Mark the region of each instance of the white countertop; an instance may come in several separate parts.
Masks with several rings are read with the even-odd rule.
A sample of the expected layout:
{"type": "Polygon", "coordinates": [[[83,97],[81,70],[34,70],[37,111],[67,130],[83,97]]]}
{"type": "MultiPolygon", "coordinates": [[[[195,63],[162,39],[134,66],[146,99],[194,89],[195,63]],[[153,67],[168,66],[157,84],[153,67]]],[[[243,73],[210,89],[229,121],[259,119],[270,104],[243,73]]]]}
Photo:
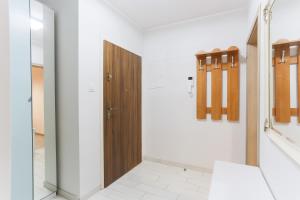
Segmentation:
{"type": "Polygon", "coordinates": [[[212,182],[209,198],[209,200],[274,200],[274,199],[267,185],[259,168],[249,166],[230,163],[217,161],[215,164],[212,182]]]}

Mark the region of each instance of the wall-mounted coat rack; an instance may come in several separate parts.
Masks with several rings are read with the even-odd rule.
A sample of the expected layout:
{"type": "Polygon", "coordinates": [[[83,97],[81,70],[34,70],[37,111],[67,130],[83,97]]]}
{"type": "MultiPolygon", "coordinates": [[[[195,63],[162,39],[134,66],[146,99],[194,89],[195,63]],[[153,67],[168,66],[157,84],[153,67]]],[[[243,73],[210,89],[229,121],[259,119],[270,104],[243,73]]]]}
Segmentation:
{"type": "Polygon", "coordinates": [[[202,51],[196,54],[197,62],[197,119],[207,119],[207,114],[211,114],[212,120],[222,120],[222,114],[227,114],[228,121],[239,121],[239,49],[236,47],[231,47],[227,50],[214,49],[210,54],[202,51]],[[227,108],[222,107],[222,98],[223,70],[227,70],[227,108]],[[211,71],[211,107],[207,107],[207,73],[211,71]],[[227,61],[223,63],[223,56],[227,57],[227,61]]]}
{"type": "Polygon", "coordinates": [[[300,124],[300,70],[299,66],[300,60],[300,41],[291,41],[283,39],[273,44],[274,56],[273,55],[274,78],[274,88],[275,96],[274,94],[275,99],[274,103],[273,114],[275,117],[275,121],[281,123],[287,123],[291,122],[291,117],[294,116],[298,117],[298,121],[300,124]],[[298,108],[291,108],[291,96],[290,73],[290,68],[292,64],[297,64],[297,85],[294,86],[294,88],[297,88],[298,92],[297,101],[298,99],[298,108]],[[297,53],[293,56],[291,53],[291,48],[297,48],[297,53]]]}

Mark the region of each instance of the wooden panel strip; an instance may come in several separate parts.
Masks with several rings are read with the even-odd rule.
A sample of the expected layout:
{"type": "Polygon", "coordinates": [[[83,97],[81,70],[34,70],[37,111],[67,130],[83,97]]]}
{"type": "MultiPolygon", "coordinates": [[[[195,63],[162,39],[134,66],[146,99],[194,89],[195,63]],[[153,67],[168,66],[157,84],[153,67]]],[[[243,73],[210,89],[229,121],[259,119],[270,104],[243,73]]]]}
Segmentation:
{"type": "Polygon", "coordinates": [[[298,109],[296,108],[291,108],[290,111],[291,112],[291,116],[298,116],[298,109]]]}
{"type": "MultiPolygon", "coordinates": [[[[290,62],[291,66],[293,64],[298,64],[299,62],[299,58],[298,57],[300,56],[290,56],[290,62]]],[[[275,58],[273,58],[272,60],[273,64],[272,62],[274,68],[275,58]]]]}
{"type": "Polygon", "coordinates": [[[273,47],[285,45],[293,46],[297,46],[300,45],[300,40],[294,40],[290,41],[286,39],[282,39],[278,40],[275,44],[274,42],[273,47]]]}
{"type": "Polygon", "coordinates": [[[221,64],[222,60],[222,55],[220,54],[213,54],[212,57],[213,68],[211,72],[211,82],[212,89],[211,96],[211,116],[212,120],[221,120],[222,116],[222,68],[221,64]]]}
{"type": "Polygon", "coordinates": [[[106,112],[107,110],[107,106],[110,105],[111,97],[112,96],[111,91],[111,84],[109,84],[110,74],[112,70],[113,60],[113,46],[110,42],[104,41],[103,48],[104,48],[103,71],[105,78],[103,78],[104,92],[104,99],[103,97],[104,102],[103,106],[104,114],[104,160],[105,158],[104,167],[104,185],[107,186],[113,182],[113,159],[112,161],[113,156],[112,141],[113,141],[112,132],[112,123],[110,119],[109,121],[109,117],[106,112]]]}
{"type": "Polygon", "coordinates": [[[206,115],[207,111],[206,109],[207,105],[207,75],[206,68],[207,70],[206,63],[206,57],[199,57],[197,60],[197,119],[206,119],[206,115]]]}
{"type": "Polygon", "coordinates": [[[230,52],[238,51],[238,49],[234,49],[224,50],[216,49],[211,52],[206,52],[202,51],[196,54],[196,56],[197,58],[205,56],[207,57],[217,55],[215,54],[220,55],[225,55],[229,52],[230,52]]]}
{"type": "Polygon", "coordinates": [[[106,108],[107,110],[110,106],[114,110],[110,112],[111,117],[110,118],[109,123],[111,123],[111,133],[112,141],[107,145],[111,146],[112,150],[112,172],[113,170],[112,176],[113,174],[112,180],[115,180],[122,176],[120,172],[121,159],[120,138],[121,127],[120,108],[121,107],[120,102],[120,69],[116,66],[120,66],[121,60],[120,61],[121,50],[119,46],[113,45],[112,67],[111,72],[111,77],[110,77],[108,82],[106,83],[111,85],[110,91],[111,95],[111,98],[109,103],[106,108]]]}
{"type": "MultiPolygon", "coordinates": [[[[228,66],[231,64],[226,63],[222,63],[221,66],[222,70],[225,70],[223,71],[228,70],[228,66]]],[[[213,67],[214,69],[214,64],[208,64],[206,65],[207,69],[207,72],[210,72],[213,67]]]]}
{"type": "Polygon", "coordinates": [[[298,88],[297,86],[298,90],[298,121],[300,124],[300,44],[298,47],[298,54],[297,58],[298,56],[297,62],[298,60],[297,65],[297,69],[298,75],[297,73],[297,78],[298,88]]]}
{"type": "Polygon", "coordinates": [[[290,104],[290,57],[289,59],[290,53],[290,49],[288,44],[284,45],[276,45],[275,50],[275,104],[276,112],[275,119],[277,122],[284,123],[289,123],[291,119],[290,104]]]}
{"type": "Polygon", "coordinates": [[[227,111],[228,111],[227,115],[227,119],[230,121],[238,121],[239,119],[239,52],[237,51],[229,51],[228,54],[228,59],[231,63],[230,67],[228,68],[227,81],[227,111]]]}
{"type": "Polygon", "coordinates": [[[142,141],[142,57],[138,56],[137,63],[137,68],[138,66],[137,73],[136,71],[138,77],[137,81],[138,87],[138,113],[137,111],[138,119],[138,138],[137,136],[138,142],[138,148],[137,152],[138,160],[137,159],[138,163],[136,164],[140,164],[142,161],[142,148],[143,150],[142,141]]]}
{"type": "MultiPolygon", "coordinates": [[[[291,116],[296,116],[297,118],[298,114],[298,108],[290,108],[290,112],[291,116]]],[[[276,109],[274,107],[272,110],[272,114],[274,117],[276,113],[276,109]]]]}
{"type": "MultiPolygon", "coordinates": [[[[227,108],[223,107],[222,110],[222,114],[225,115],[227,114],[227,108]]],[[[207,114],[211,114],[211,107],[207,107],[207,114]]]]}
{"type": "Polygon", "coordinates": [[[120,130],[121,130],[120,135],[121,160],[120,168],[121,172],[119,173],[124,174],[128,171],[130,159],[129,156],[131,148],[130,147],[130,140],[129,142],[131,132],[130,128],[131,128],[130,118],[131,116],[130,112],[131,112],[130,102],[131,98],[130,97],[131,93],[130,82],[131,78],[130,73],[131,75],[130,68],[131,64],[130,63],[130,56],[128,51],[122,48],[120,57],[121,61],[120,68],[120,82],[121,80],[120,86],[121,84],[120,93],[120,101],[121,105],[120,114],[121,119],[120,130]]]}

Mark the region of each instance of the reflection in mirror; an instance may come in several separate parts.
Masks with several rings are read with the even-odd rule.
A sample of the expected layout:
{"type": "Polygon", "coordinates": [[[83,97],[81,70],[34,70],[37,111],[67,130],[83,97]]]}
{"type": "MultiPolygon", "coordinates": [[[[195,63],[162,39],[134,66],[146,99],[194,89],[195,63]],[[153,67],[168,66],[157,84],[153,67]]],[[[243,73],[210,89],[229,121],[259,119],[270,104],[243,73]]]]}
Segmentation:
{"type": "Polygon", "coordinates": [[[276,0],[273,6],[271,24],[271,41],[273,45],[273,60],[272,81],[271,85],[273,94],[272,102],[273,128],[279,133],[293,143],[300,147],[300,91],[299,93],[300,85],[300,41],[300,25],[298,21],[300,18],[300,14],[299,10],[300,4],[300,0],[276,0]]]}
{"type": "Polygon", "coordinates": [[[34,199],[39,200],[53,196],[55,196],[57,188],[56,171],[56,147],[55,124],[55,76],[54,53],[54,15],[53,11],[42,4],[34,0],[31,0],[31,44],[32,66],[32,109],[33,133],[34,177],[34,199]]]}

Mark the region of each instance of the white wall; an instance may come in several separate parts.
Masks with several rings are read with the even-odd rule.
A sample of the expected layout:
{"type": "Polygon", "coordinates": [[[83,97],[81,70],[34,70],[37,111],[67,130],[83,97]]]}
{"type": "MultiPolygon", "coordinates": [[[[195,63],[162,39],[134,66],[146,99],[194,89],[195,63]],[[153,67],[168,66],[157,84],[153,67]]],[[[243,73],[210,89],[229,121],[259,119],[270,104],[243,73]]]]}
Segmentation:
{"type": "MultiPolygon", "coordinates": [[[[241,163],[245,162],[245,90],[241,90],[241,117],[239,123],[230,123],[225,120],[221,122],[212,122],[208,119],[205,123],[195,119],[196,103],[195,96],[191,99],[186,92],[186,82],[187,76],[195,76],[195,53],[200,50],[205,50],[209,51],[216,47],[227,48],[231,45],[237,45],[241,50],[241,55],[245,56],[246,37],[258,4],[260,0],[255,0],[250,4],[251,10],[247,21],[244,11],[208,18],[198,21],[158,30],[147,33],[144,43],[143,66],[143,119],[144,155],[210,168],[215,159],[232,161],[241,163]],[[157,86],[161,88],[150,89],[157,86]]],[[[103,137],[102,98],[103,90],[102,79],[103,62],[102,53],[103,38],[113,42],[138,54],[143,54],[143,37],[141,33],[110,8],[102,0],[80,0],[78,4],[73,1],[56,1],[52,4],[55,9],[57,17],[57,30],[58,106],[58,126],[59,186],[74,195],[84,197],[100,187],[102,177],[103,165],[101,161],[103,157],[103,137]],[[67,13],[65,7],[69,8],[67,13]]],[[[299,183],[299,170],[288,158],[273,145],[265,135],[261,133],[261,162],[262,168],[272,187],[280,200],[286,200],[283,195],[294,194],[298,191],[288,187],[286,183],[293,183],[295,188],[299,183]],[[293,177],[286,176],[282,171],[289,171],[293,177]]],[[[246,88],[245,63],[241,67],[241,88],[246,88]]],[[[265,108],[261,105],[262,117],[265,108]]],[[[261,73],[262,79],[265,74],[261,73]]]]}
{"type": "Polygon", "coordinates": [[[0,199],[10,199],[11,187],[11,154],[11,150],[10,125],[9,101],[10,97],[9,86],[10,88],[9,79],[10,75],[9,70],[9,21],[8,0],[0,1],[0,58],[0,92],[1,96],[0,101],[0,136],[0,178],[1,176],[0,185],[0,199]]]}
{"type": "Polygon", "coordinates": [[[74,199],[87,197],[102,187],[103,179],[103,165],[102,161],[103,157],[103,122],[102,109],[103,87],[102,83],[103,79],[103,60],[102,56],[103,44],[103,40],[108,40],[129,50],[138,54],[142,54],[142,34],[132,25],[128,23],[125,19],[112,9],[103,0],[84,0],[76,1],[70,0],[66,1],[54,0],[56,1],[40,0],[44,3],[54,9],[56,17],[56,78],[57,112],[58,159],[58,185],[60,193],[70,198],[74,199]]]}
{"type": "Polygon", "coordinates": [[[248,15],[248,32],[250,33],[252,27],[251,27],[254,22],[255,18],[260,11],[258,11],[259,6],[262,4],[263,6],[262,11],[264,8],[264,4],[265,6],[268,2],[268,0],[253,0],[249,1],[249,3],[248,8],[249,6],[248,15]]]}
{"type": "Polygon", "coordinates": [[[212,169],[215,160],[221,160],[241,163],[245,163],[245,146],[246,98],[246,79],[245,52],[247,21],[247,15],[245,10],[240,10],[235,12],[209,17],[192,22],[168,27],[147,33],[145,37],[144,45],[143,68],[143,119],[144,155],[164,160],[202,167],[208,169],[212,169]],[[240,55],[243,57],[241,66],[240,79],[240,118],[239,122],[228,122],[224,114],[223,120],[218,122],[211,120],[209,114],[207,120],[199,121],[196,118],[196,91],[194,88],[194,96],[190,97],[187,92],[187,77],[192,76],[196,79],[196,59],[194,55],[200,50],[209,51],[215,48],[226,49],[233,45],[236,46],[241,50],[240,55]]]}
{"type": "Polygon", "coordinates": [[[79,103],[79,131],[80,153],[80,197],[86,197],[101,186],[103,179],[103,165],[102,161],[103,157],[103,115],[102,117],[103,108],[103,40],[107,40],[140,55],[142,54],[142,34],[132,25],[127,22],[124,18],[114,11],[101,0],[79,0],[79,71],[78,75],[79,83],[79,91],[78,95],[79,103]]]}
{"type": "MultiPolygon", "coordinates": [[[[261,105],[260,109],[261,113],[260,130],[260,166],[272,190],[277,200],[295,200],[299,199],[300,193],[299,189],[300,181],[300,167],[293,162],[288,156],[275,145],[263,131],[264,122],[265,118],[265,112],[266,108],[265,104],[266,96],[265,84],[264,80],[266,76],[265,71],[266,66],[264,61],[265,55],[264,51],[266,38],[264,38],[264,29],[265,27],[262,16],[261,20],[262,22],[261,33],[261,41],[260,39],[261,49],[260,55],[261,59],[260,61],[261,67],[260,75],[261,83],[261,90],[260,99],[261,105]]],[[[263,9],[266,4],[267,0],[257,0],[251,2],[251,9],[249,13],[248,26],[248,30],[250,30],[251,22],[253,22],[255,18],[256,12],[261,2],[262,6],[261,15],[263,15],[263,9]]]]}

